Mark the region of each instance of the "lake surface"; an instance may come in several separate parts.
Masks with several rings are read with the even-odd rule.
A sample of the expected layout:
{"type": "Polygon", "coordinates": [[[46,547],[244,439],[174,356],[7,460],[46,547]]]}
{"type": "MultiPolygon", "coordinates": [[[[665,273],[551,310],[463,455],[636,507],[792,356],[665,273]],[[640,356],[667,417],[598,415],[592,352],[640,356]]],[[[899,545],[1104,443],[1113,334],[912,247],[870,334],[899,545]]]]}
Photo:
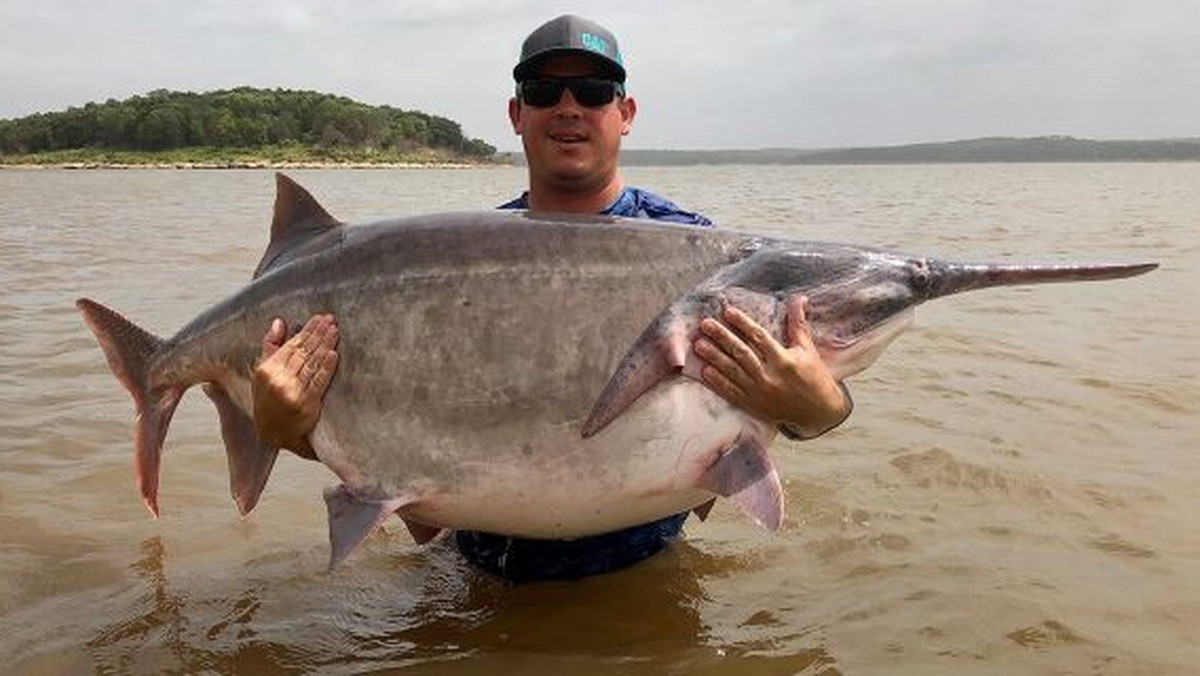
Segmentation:
{"type": "MultiPolygon", "coordinates": [[[[150,330],[169,335],[204,308],[244,285],[265,244],[275,185],[270,171],[0,171],[0,657],[7,673],[364,673],[407,667],[416,673],[853,674],[1190,674],[1200,658],[1200,164],[1064,164],[867,167],[732,167],[636,168],[626,176],[730,227],[803,239],[836,240],[971,261],[1159,261],[1161,270],[1128,281],[981,291],[919,308],[916,323],[872,369],[850,381],[857,410],[840,429],[811,443],[776,442],[772,452],[785,484],[789,517],[778,535],[762,532],[727,502],[664,553],[626,571],[576,582],[512,587],[466,566],[446,544],[415,547],[397,520],[330,574],[323,487],[336,482],[325,467],[283,455],[254,514],[241,520],[231,500],[217,417],[198,390],[184,397],[164,449],[160,520],[149,519],[133,484],[130,402],[72,305],[83,294],[112,306],[150,330]]],[[[434,211],[487,208],[510,198],[524,185],[522,169],[344,170],[290,172],[337,216],[352,223],[434,211]]]]}

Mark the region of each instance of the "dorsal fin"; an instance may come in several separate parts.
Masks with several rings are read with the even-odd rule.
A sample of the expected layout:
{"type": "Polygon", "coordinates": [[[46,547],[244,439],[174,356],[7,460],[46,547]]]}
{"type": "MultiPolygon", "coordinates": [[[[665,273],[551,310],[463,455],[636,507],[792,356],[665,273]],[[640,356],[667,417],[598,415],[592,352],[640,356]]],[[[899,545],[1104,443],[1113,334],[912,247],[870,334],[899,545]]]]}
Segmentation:
{"type": "Polygon", "coordinates": [[[343,224],[330,215],[307,190],[282,173],[276,173],[277,192],[271,229],[271,239],[266,251],[252,277],[257,278],[272,267],[295,258],[296,254],[311,253],[305,245],[312,243],[314,239],[343,224]]]}
{"type": "Polygon", "coordinates": [[[271,242],[293,236],[299,232],[309,232],[338,226],[342,224],[331,216],[306,189],[284,174],[276,172],[277,192],[271,229],[271,242]]]}

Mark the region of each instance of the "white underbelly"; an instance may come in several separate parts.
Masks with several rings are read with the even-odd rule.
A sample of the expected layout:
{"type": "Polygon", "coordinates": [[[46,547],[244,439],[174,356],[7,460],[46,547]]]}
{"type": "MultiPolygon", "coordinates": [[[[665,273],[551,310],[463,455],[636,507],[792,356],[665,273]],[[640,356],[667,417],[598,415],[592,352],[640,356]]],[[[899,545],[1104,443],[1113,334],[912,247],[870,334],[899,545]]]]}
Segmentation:
{"type": "Polygon", "coordinates": [[[332,468],[356,496],[370,500],[405,498],[413,501],[400,514],[429,525],[539,538],[571,538],[612,531],[692,509],[714,497],[696,486],[701,475],[752,420],[697,382],[676,378],[647,392],[608,427],[589,439],[580,438],[581,419],[567,424],[526,425],[485,431],[465,429],[449,439],[415,430],[405,439],[352,435],[339,425],[368,425],[362,421],[321,421],[311,437],[320,459],[332,468]],[[350,438],[373,448],[350,448],[350,438]],[[419,454],[405,444],[426,445],[419,454]]]}

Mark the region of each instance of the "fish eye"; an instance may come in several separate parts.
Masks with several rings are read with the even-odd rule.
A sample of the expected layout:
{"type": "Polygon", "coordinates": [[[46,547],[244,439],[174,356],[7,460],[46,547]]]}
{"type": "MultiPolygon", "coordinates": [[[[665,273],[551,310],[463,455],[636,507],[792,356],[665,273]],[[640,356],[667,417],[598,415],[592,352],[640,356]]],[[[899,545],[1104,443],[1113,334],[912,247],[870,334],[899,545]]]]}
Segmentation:
{"type": "Polygon", "coordinates": [[[932,272],[929,264],[927,260],[923,259],[915,262],[911,274],[911,282],[915,288],[927,288],[931,282],[932,276],[932,272]]]}

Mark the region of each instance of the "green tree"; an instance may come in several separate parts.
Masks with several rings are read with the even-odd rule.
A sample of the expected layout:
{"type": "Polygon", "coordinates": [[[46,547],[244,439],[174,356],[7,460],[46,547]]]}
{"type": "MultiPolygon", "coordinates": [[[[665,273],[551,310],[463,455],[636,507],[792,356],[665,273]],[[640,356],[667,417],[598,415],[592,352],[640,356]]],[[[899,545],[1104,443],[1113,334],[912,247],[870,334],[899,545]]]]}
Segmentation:
{"type": "Polygon", "coordinates": [[[161,89],[120,101],[111,99],[53,113],[37,114],[11,120],[0,120],[0,153],[23,153],[91,147],[121,150],[165,150],[190,146],[252,147],[299,142],[312,145],[363,150],[392,149],[404,152],[428,147],[474,157],[490,157],[495,149],[481,140],[464,138],[459,124],[446,118],[387,106],[371,106],[346,98],[318,92],[244,87],[204,93],[176,92],[161,89]]]}

